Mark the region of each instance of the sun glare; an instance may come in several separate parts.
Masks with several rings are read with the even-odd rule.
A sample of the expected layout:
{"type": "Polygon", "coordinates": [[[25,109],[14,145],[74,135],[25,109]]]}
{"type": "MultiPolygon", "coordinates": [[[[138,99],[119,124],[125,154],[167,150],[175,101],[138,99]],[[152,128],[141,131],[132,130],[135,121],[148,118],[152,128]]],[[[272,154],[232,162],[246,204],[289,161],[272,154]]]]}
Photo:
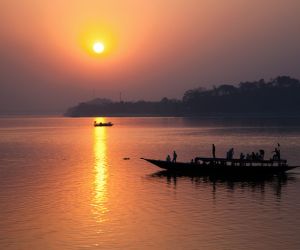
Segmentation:
{"type": "Polygon", "coordinates": [[[97,54],[102,54],[100,53],[104,52],[105,47],[104,47],[103,43],[99,42],[95,42],[93,45],[93,51],[97,54]]]}
{"type": "Polygon", "coordinates": [[[97,60],[100,59],[106,59],[111,57],[111,55],[115,53],[117,40],[115,32],[113,32],[114,28],[102,23],[87,23],[81,27],[82,31],[78,33],[78,41],[81,48],[83,53],[84,52],[89,56],[89,60],[92,59],[97,59],[93,62],[101,62],[104,60],[97,60]]]}

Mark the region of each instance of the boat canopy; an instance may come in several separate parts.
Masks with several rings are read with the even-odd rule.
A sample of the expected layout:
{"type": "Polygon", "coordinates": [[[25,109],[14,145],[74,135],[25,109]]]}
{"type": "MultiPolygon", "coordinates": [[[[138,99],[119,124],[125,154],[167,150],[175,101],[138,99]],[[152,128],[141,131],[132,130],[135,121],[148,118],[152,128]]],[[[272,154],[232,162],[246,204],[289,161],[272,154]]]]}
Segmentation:
{"type": "Polygon", "coordinates": [[[205,163],[219,162],[222,163],[241,163],[245,164],[247,163],[252,164],[252,163],[268,164],[272,164],[285,165],[287,162],[287,160],[283,159],[277,160],[269,159],[271,160],[266,160],[254,159],[256,160],[250,159],[236,159],[218,158],[200,157],[196,157],[195,160],[197,161],[201,161],[205,163]]]}

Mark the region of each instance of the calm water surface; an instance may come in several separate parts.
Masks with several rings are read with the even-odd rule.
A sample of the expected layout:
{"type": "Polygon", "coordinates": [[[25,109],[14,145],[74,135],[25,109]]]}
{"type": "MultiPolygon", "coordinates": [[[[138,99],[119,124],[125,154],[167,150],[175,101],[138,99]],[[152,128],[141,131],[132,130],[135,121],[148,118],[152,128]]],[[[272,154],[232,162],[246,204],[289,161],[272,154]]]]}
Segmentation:
{"type": "Polygon", "coordinates": [[[202,177],[178,177],[157,173],[160,170],[138,158],[143,157],[163,159],[176,148],[179,161],[189,161],[192,157],[211,154],[211,144],[215,142],[217,149],[217,156],[224,156],[229,147],[234,147],[236,154],[255,151],[263,147],[269,157],[277,142],[281,142],[281,150],[284,158],[288,158],[290,165],[300,163],[300,120],[292,118],[284,119],[232,119],[144,118],[109,118],[116,126],[106,128],[92,127],[93,119],[89,118],[76,119],[68,118],[0,118],[0,249],[300,249],[300,170],[295,170],[283,177],[257,181],[245,180],[214,180],[202,177]],[[130,160],[122,159],[130,156],[130,160]]]}

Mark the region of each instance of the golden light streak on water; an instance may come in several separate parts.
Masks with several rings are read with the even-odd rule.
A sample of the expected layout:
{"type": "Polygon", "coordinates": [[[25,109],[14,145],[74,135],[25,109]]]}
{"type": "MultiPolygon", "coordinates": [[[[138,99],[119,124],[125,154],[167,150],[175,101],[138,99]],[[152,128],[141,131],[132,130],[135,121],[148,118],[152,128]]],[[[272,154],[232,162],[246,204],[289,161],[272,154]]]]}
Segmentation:
{"type": "Polygon", "coordinates": [[[108,174],[107,161],[106,128],[102,127],[95,127],[94,130],[94,172],[95,176],[94,183],[94,190],[93,205],[92,203],[93,209],[93,213],[95,216],[97,222],[102,222],[106,219],[104,217],[108,210],[106,205],[107,201],[107,188],[108,174]]]}

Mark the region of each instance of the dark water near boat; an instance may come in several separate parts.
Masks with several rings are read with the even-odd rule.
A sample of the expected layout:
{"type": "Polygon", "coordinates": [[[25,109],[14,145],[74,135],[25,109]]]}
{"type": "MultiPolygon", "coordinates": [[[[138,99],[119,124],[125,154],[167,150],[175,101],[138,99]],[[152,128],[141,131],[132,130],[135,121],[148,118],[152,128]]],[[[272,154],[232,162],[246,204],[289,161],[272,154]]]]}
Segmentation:
{"type": "Polygon", "coordinates": [[[300,119],[292,118],[236,119],[142,118],[112,118],[103,121],[112,121],[115,125],[111,127],[93,127],[93,119],[49,118],[0,118],[0,249],[300,249],[300,170],[295,170],[283,177],[259,180],[213,180],[202,177],[178,177],[155,174],[160,170],[138,158],[143,157],[163,159],[176,148],[179,161],[190,161],[191,157],[211,155],[211,143],[216,143],[217,156],[224,156],[229,147],[234,147],[236,154],[255,151],[263,147],[269,158],[276,143],[280,142],[283,157],[289,160],[290,165],[300,164],[300,119]],[[122,160],[127,156],[131,160],[122,160]]]}

